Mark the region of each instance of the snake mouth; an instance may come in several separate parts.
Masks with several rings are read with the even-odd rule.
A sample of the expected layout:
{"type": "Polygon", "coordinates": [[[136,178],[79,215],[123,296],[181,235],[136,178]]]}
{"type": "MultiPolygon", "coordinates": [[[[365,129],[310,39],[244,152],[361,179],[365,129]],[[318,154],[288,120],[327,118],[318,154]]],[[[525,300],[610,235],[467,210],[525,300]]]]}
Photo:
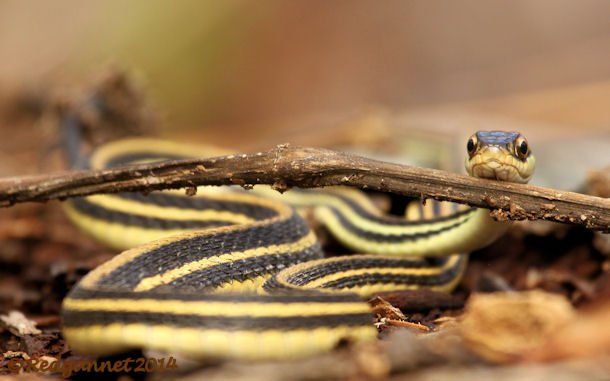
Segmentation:
{"type": "Polygon", "coordinates": [[[472,166],[472,175],[480,178],[491,179],[503,181],[509,181],[513,182],[520,177],[519,173],[516,167],[509,165],[504,164],[494,160],[495,161],[489,161],[485,163],[480,164],[476,164],[472,166]]]}
{"type": "Polygon", "coordinates": [[[521,183],[527,183],[533,174],[533,156],[524,161],[517,158],[510,152],[502,147],[494,146],[483,147],[476,155],[466,159],[466,169],[471,176],[480,178],[521,183]]]}

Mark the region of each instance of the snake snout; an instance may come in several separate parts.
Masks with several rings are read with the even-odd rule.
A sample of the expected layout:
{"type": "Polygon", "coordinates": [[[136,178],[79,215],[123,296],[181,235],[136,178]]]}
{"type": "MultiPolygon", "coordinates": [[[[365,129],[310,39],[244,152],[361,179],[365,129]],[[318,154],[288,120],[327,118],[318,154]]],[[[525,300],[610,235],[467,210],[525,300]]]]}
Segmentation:
{"type": "Polygon", "coordinates": [[[517,168],[515,168],[513,159],[505,150],[497,146],[488,146],[481,148],[477,155],[470,159],[471,160],[470,165],[467,164],[470,174],[479,178],[506,181],[514,181],[519,175],[517,168]]]}
{"type": "Polygon", "coordinates": [[[477,177],[486,179],[490,179],[508,181],[511,177],[510,173],[511,169],[500,163],[495,161],[493,162],[485,163],[485,165],[478,165],[473,167],[473,174],[477,177]]]}

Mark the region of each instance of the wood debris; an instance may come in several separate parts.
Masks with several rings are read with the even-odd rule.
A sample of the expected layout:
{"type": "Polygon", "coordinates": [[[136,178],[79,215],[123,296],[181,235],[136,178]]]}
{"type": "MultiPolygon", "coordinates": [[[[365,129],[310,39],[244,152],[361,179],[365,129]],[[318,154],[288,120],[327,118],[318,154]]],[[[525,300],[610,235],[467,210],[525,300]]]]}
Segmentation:
{"type": "Polygon", "coordinates": [[[30,320],[22,313],[18,311],[13,310],[6,315],[0,315],[0,320],[3,324],[9,331],[15,335],[19,336],[32,335],[37,335],[43,333],[36,327],[36,323],[34,321],[30,320]]]}

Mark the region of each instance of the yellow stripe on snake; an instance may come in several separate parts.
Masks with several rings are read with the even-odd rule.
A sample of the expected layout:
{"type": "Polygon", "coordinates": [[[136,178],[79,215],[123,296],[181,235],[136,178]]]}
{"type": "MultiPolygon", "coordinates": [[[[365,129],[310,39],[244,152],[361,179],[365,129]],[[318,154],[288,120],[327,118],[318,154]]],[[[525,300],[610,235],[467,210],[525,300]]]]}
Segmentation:
{"type": "MultiPolygon", "coordinates": [[[[293,358],[330,350],[343,339],[355,341],[375,339],[377,334],[369,307],[362,299],[373,292],[425,288],[449,292],[459,281],[467,260],[466,253],[489,244],[507,229],[508,224],[492,221],[487,210],[471,208],[445,203],[410,204],[406,218],[385,215],[361,192],[354,189],[332,188],[290,191],[283,195],[273,192],[268,198],[259,192],[231,191],[203,188],[191,198],[177,191],[99,195],[66,201],[66,212],[78,226],[97,239],[117,249],[128,249],[87,274],[63,301],[63,334],[73,349],[85,353],[106,355],[135,348],[148,348],[200,358],[235,358],[250,359],[293,358]],[[359,255],[325,258],[314,234],[293,207],[312,207],[316,218],[341,243],[359,255]]],[[[518,133],[479,131],[468,140],[466,166],[469,173],[478,177],[518,182],[528,182],[534,168],[534,158],[524,137],[518,133]]],[[[91,168],[102,168],[147,160],[172,159],[206,155],[199,148],[150,139],[130,139],[108,144],[95,151],[90,160],[91,168]]]]}

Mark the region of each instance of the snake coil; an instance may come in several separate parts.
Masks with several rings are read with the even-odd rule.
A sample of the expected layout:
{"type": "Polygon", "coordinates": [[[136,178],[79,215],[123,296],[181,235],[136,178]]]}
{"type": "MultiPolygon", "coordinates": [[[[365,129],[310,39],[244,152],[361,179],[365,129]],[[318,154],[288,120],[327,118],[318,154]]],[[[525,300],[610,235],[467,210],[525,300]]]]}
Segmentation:
{"type": "MultiPolygon", "coordinates": [[[[445,203],[410,204],[406,218],[384,216],[362,192],[352,189],[334,188],[296,191],[268,197],[256,193],[202,188],[193,198],[174,191],[154,192],[147,196],[134,193],[90,196],[65,202],[69,218],[87,233],[114,248],[127,250],[90,272],[63,301],[63,333],[72,348],[87,353],[106,355],[137,347],[149,348],[201,358],[215,357],[257,359],[300,357],[331,349],[342,339],[370,340],[376,337],[369,306],[361,298],[377,291],[422,288],[449,291],[457,284],[467,261],[467,252],[489,244],[507,229],[508,224],[492,221],[487,211],[445,203]],[[293,207],[312,207],[316,217],[336,239],[359,255],[325,258],[315,235],[293,207]]],[[[468,140],[466,166],[472,176],[510,181],[526,182],[533,172],[534,158],[524,137],[518,133],[479,131],[468,140]]],[[[88,161],[93,169],[145,161],[202,156],[202,148],[151,139],[126,139],[100,147],[88,161]]]]}

